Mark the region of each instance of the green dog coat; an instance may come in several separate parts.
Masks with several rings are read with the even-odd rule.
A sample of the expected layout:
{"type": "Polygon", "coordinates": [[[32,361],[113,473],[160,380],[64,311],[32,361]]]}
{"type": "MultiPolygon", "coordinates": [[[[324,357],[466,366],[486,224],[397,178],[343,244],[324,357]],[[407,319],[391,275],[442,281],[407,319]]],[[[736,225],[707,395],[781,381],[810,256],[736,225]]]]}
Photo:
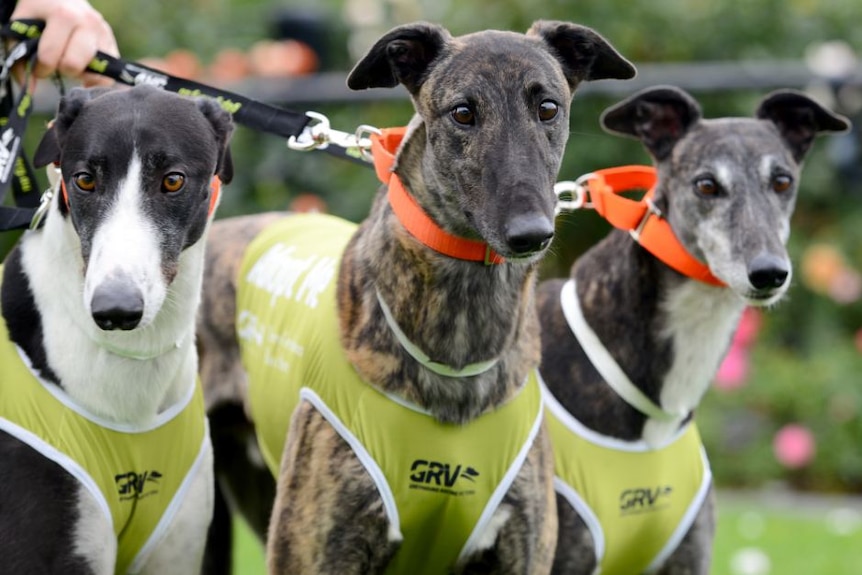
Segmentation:
{"type": "Polygon", "coordinates": [[[642,441],[627,442],[599,434],[585,426],[571,415],[546,389],[544,393],[548,428],[554,449],[555,461],[555,489],[581,516],[593,536],[600,575],[628,575],[651,572],[662,564],[678,545],[691,526],[708,492],[711,481],[711,472],[696,426],[692,423],[688,424],[665,445],[655,450],[642,441]]]}
{"type": "Polygon", "coordinates": [[[154,424],[144,427],[133,427],[102,420],[79,406],[59,386],[40,380],[30,368],[29,359],[10,341],[4,320],[0,319],[0,364],[2,371],[0,382],[0,428],[59,465],[79,481],[96,500],[112,526],[118,542],[115,574],[136,573],[164,535],[199,467],[209,438],[200,383],[191,385],[183,401],[159,415],[154,424]]]}
{"type": "Polygon", "coordinates": [[[309,401],[352,448],[379,491],[392,529],[404,538],[387,574],[441,575],[477,548],[478,539],[517,474],[541,424],[542,406],[541,390],[534,374],[519,395],[497,410],[462,426],[441,423],[425,412],[362,381],[346,357],[340,344],[335,289],[341,254],[357,226],[331,216],[305,214],[288,217],[266,228],[247,249],[239,276],[237,322],[243,362],[249,377],[250,405],[264,459],[275,477],[278,472],[291,417],[301,401],[309,401]]]}

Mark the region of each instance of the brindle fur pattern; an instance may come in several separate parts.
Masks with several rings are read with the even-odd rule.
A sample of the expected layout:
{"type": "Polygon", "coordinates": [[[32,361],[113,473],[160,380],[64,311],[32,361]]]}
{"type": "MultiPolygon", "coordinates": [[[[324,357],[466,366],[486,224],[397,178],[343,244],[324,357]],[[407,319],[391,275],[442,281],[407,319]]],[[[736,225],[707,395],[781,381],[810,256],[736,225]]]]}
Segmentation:
{"type": "MultiPolygon", "coordinates": [[[[585,319],[632,382],[659,406],[683,405],[691,414],[713,378],[745,305],[772,305],[783,296],[790,282],[790,261],[785,248],[803,159],[816,134],[845,130],[849,124],[801,93],[780,90],[763,98],[755,118],[702,119],[699,105],[686,93],[674,87],[658,87],[644,90],[606,111],[601,120],[606,130],[641,139],[653,158],[660,177],[655,192],[656,203],[687,250],[704,262],[728,287],[713,287],[683,277],[644,250],[626,232],[614,231],[575,262],[571,271],[585,319]],[[714,178],[719,192],[708,196],[697,192],[696,183],[702,177],[714,178]],[[791,188],[779,192],[773,187],[777,176],[790,176],[791,188]],[[686,389],[668,390],[673,378],[685,380],[686,389]],[[692,334],[696,328],[713,335],[692,334]],[[698,339],[715,338],[698,345],[698,339]]],[[[601,434],[629,441],[649,438],[650,420],[621,399],[595,370],[566,323],[559,300],[562,279],[541,283],[537,296],[542,332],[542,376],[556,399],[583,424],[601,434]]],[[[714,529],[714,497],[711,493],[691,529],[660,571],[668,575],[709,573],[714,529]]],[[[559,496],[559,534],[554,573],[590,574],[596,565],[592,538],[584,523],[559,496]]]]}
{"type": "MultiPolygon", "coordinates": [[[[519,391],[528,373],[539,365],[538,323],[533,300],[537,264],[553,235],[554,184],[568,133],[570,99],[580,81],[632,77],[635,69],[593,30],[563,22],[536,22],[527,35],[489,31],[456,38],[437,25],[419,23],[396,28],[381,38],[352,72],[347,82],[353,89],[405,85],[417,110],[396,161],[395,172],[425,211],[448,232],[485,241],[509,261],[496,267],[448,258],[418,244],[394,217],[383,188],[344,254],[338,280],[338,302],[343,344],[349,357],[365,380],[431,411],[440,421],[464,423],[501,404],[519,391]],[[486,373],[467,379],[441,377],[420,366],[398,345],[380,310],[375,290],[386,300],[405,335],[436,360],[456,368],[499,356],[499,363],[486,373]],[[451,112],[460,105],[469,108],[474,122],[461,126],[451,112]],[[559,110],[554,118],[539,119],[542,102],[553,102],[559,110]]],[[[292,415],[267,542],[269,570],[274,573],[381,573],[398,548],[375,486],[351,450],[316,410],[304,404],[292,415]]],[[[557,533],[549,439],[541,432],[498,512],[499,518],[482,551],[454,570],[465,573],[548,573],[557,533]]],[[[235,365],[237,355],[231,305],[223,302],[235,293],[236,263],[249,237],[230,237],[230,223],[218,222],[210,232],[210,264],[201,329],[212,333],[201,338],[206,389],[218,390],[220,402],[244,402],[244,377],[235,365]],[[234,381],[216,383],[226,373],[234,381]]]]}

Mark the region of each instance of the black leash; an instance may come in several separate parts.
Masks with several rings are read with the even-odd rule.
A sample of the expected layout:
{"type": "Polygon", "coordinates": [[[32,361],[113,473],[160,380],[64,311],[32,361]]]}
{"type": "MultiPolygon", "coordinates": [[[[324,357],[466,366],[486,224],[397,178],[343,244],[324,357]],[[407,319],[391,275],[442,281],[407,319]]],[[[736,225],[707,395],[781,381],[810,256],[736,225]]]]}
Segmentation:
{"type": "MultiPolygon", "coordinates": [[[[30,89],[32,71],[35,61],[38,38],[29,34],[30,24],[23,22],[16,26],[20,33],[14,38],[20,41],[5,56],[0,74],[0,203],[1,205],[11,184],[15,207],[0,205],[0,231],[23,229],[28,227],[40,202],[40,195],[36,189],[37,182],[34,171],[23,152],[23,138],[32,108],[32,96],[30,89]],[[17,98],[14,93],[11,69],[17,62],[23,62],[25,69],[24,83],[17,98]]],[[[11,23],[0,32],[3,38],[7,37],[5,31],[12,28],[11,23]]]]}
{"type": "MultiPolygon", "coordinates": [[[[0,205],[11,183],[16,207],[0,206],[0,231],[29,228],[41,196],[35,192],[36,178],[22,150],[23,137],[32,108],[32,95],[30,91],[30,79],[44,22],[37,20],[16,20],[0,28],[0,39],[18,41],[5,58],[0,76],[0,205]],[[13,94],[12,66],[20,62],[25,62],[27,77],[16,101],[13,94]]],[[[367,157],[361,150],[340,145],[330,146],[328,123],[324,133],[313,133],[309,137],[306,130],[318,115],[278,107],[194,81],[173,76],[146,66],[98,52],[88,66],[88,70],[129,86],[148,84],[186,96],[206,96],[214,99],[229,113],[237,124],[287,139],[290,148],[297,150],[317,150],[370,167],[367,157]],[[303,134],[309,143],[295,144],[303,134]]],[[[358,132],[355,140],[361,141],[358,132]]]]}

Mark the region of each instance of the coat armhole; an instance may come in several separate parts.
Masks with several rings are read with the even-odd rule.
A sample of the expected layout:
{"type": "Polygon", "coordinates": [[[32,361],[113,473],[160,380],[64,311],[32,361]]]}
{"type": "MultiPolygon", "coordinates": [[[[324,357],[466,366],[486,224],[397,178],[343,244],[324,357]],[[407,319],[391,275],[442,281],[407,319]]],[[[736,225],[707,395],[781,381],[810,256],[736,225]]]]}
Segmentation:
{"type": "Polygon", "coordinates": [[[703,469],[703,473],[701,483],[696,494],[679,524],[663,548],[646,569],[645,573],[651,573],[660,568],[681,543],[696,519],[705,501],[712,483],[712,477],[710,465],[703,446],[701,446],[700,452],[703,469]]]}
{"type": "Polygon", "coordinates": [[[605,540],[600,521],[588,504],[580,496],[577,491],[559,477],[554,477],[554,490],[567,502],[582,519],[593,537],[595,555],[596,557],[596,568],[593,575],[599,574],[601,564],[605,553],[605,540]]]}
{"type": "Polygon", "coordinates": [[[104,495],[94,479],[82,466],[65,454],[36,435],[4,418],[0,417],[0,429],[26,444],[46,458],[54,462],[60,466],[81,483],[84,487],[94,498],[107,519],[112,531],[114,531],[113,517],[104,495]]]}
{"type": "Polygon", "coordinates": [[[394,496],[383,472],[376,461],[361,442],[326,404],[319,395],[309,388],[303,387],[300,391],[300,399],[310,402],[349,445],[358,459],[369,474],[376,486],[383,502],[385,511],[390,522],[390,541],[401,541],[403,536],[400,530],[400,520],[394,496]]]}

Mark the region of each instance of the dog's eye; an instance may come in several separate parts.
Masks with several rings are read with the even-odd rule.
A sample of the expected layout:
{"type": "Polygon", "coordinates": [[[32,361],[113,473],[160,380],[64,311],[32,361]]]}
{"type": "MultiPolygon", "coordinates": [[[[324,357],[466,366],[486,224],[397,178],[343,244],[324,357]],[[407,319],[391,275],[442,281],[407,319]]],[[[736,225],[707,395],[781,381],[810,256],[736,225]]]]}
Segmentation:
{"type": "Polygon", "coordinates": [[[792,178],[788,176],[784,175],[780,175],[773,178],[772,183],[772,187],[774,191],[779,193],[784,192],[790,189],[792,185],[792,178]]]}
{"type": "Polygon", "coordinates": [[[183,175],[178,173],[172,173],[165,176],[162,182],[162,187],[163,191],[168,192],[177,192],[183,187],[185,179],[183,175]]]}
{"type": "Polygon", "coordinates": [[[705,196],[713,196],[719,193],[719,186],[713,178],[709,177],[705,177],[695,180],[695,186],[698,193],[705,196]]]}
{"type": "Polygon", "coordinates": [[[452,109],[451,116],[456,123],[467,126],[468,125],[475,125],[475,115],[472,109],[465,105],[459,105],[452,109]]]}
{"type": "Polygon", "coordinates": [[[559,109],[558,105],[554,102],[549,100],[545,100],[539,105],[538,118],[543,122],[547,122],[553,119],[557,116],[559,109]]]}
{"type": "Polygon", "coordinates": [[[93,191],[96,186],[96,181],[92,174],[86,172],[82,172],[74,175],[74,182],[76,186],[80,189],[84,191],[93,191]]]}

